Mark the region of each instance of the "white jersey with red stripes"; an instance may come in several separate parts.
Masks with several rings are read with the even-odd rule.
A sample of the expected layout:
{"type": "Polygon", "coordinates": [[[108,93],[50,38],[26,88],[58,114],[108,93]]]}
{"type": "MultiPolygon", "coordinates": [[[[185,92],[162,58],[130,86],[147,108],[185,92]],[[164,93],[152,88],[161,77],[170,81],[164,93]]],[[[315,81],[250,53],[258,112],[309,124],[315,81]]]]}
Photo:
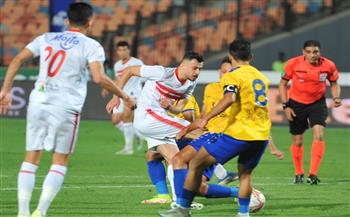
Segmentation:
{"type": "Polygon", "coordinates": [[[159,100],[162,97],[172,100],[177,100],[183,98],[189,98],[193,93],[195,87],[198,81],[193,81],[187,80],[183,83],[179,80],[177,72],[177,68],[169,68],[161,66],[151,66],[145,65],[141,67],[140,73],[142,77],[147,78],[147,80],[142,90],[142,92],[137,105],[139,107],[146,108],[150,108],[155,111],[165,111],[160,106],[159,100]]]}
{"type": "MultiPolygon", "coordinates": [[[[142,78],[133,76],[134,77],[131,77],[125,85],[123,89],[126,93],[126,94],[135,98],[138,98],[140,95],[142,87],[142,78]]],[[[119,79],[123,74],[123,72],[126,67],[133,66],[140,66],[144,65],[142,61],[140,59],[133,57],[132,57],[126,62],[124,64],[122,60],[117,61],[114,66],[114,70],[116,78],[119,79]]]]}
{"type": "Polygon", "coordinates": [[[54,105],[78,112],[80,112],[84,103],[87,92],[87,83],[89,79],[88,64],[97,61],[103,63],[105,60],[105,55],[102,46],[95,40],[90,38],[79,32],[73,30],[56,33],[45,33],[36,38],[26,46],[35,56],[40,56],[40,66],[38,78],[33,89],[29,100],[32,102],[54,105]]]}
{"type": "Polygon", "coordinates": [[[178,132],[189,124],[189,122],[183,119],[176,117],[170,116],[165,109],[161,108],[159,100],[163,97],[171,100],[175,100],[185,98],[189,98],[193,92],[197,82],[188,80],[183,83],[178,79],[177,70],[176,68],[168,68],[160,66],[145,66],[147,65],[141,67],[140,73],[142,77],[147,79],[137,103],[137,108],[135,112],[134,123],[134,127],[137,132],[146,138],[148,144],[148,148],[151,149],[156,147],[161,144],[169,144],[176,145],[175,137],[178,132]]]}

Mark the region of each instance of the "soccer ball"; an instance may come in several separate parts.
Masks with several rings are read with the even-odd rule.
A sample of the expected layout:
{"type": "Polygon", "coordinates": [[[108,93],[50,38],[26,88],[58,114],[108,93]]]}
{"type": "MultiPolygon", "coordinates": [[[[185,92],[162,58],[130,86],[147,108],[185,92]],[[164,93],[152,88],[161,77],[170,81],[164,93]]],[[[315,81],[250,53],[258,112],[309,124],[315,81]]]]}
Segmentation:
{"type": "Polygon", "coordinates": [[[250,201],[249,207],[249,211],[253,213],[257,212],[264,207],[266,201],[265,197],[262,192],[261,192],[258,190],[253,188],[252,191],[250,201]]]}

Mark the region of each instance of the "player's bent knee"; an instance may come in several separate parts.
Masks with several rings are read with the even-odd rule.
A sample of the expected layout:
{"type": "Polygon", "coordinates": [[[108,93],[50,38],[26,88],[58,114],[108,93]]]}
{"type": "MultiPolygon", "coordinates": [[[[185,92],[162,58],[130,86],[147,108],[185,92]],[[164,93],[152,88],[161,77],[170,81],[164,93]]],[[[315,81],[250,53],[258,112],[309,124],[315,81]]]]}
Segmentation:
{"type": "Polygon", "coordinates": [[[156,159],[154,152],[150,151],[147,151],[146,154],[146,159],[147,161],[151,161],[156,159]]]}
{"type": "Polygon", "coordinates": [[[172,164],[174,169],[180,169],[185,168],[187,167],[187,163],[180,152],[176,154],[172,159],[172,164]]]}
{"type": "Polygon", "coordinates": [[[158,160],[160,161],[164,159],[161,155],[161,154],[158,153],[153,151],[147,151],[146,154],[146,160],[149,161],[158,160]]]}
{"type": "Polygon", "coordinates": [[[189,168],[190,170],[199,171],[203,171],[204,169],[203,162],[202,162],[198,160],[194,159],[190,161],[189,164],[189,168]]]}

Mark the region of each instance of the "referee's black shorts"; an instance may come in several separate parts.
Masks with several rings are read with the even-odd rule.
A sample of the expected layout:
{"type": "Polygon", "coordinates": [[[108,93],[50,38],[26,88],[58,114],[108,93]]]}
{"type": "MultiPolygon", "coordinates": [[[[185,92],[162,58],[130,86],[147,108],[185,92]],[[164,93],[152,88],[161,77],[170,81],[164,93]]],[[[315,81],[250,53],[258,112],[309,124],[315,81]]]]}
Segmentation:
{"type": "Polygon", "coordinates": [[[310,104],[305,104],[297,102],[291,99],[289,100],[290,102],[290,106],[294,111],[296,115],[297,116],[293,118],[293,121],[289,121],[289,130],[292,135],[299,135],[304,133],[309,127],[310,125],[311,129],[314,125],[321,125],[325,127],[326,125],[326,120],[328,113],[326,102],[325,98],[323,96],[322,98],[310,104]]]}

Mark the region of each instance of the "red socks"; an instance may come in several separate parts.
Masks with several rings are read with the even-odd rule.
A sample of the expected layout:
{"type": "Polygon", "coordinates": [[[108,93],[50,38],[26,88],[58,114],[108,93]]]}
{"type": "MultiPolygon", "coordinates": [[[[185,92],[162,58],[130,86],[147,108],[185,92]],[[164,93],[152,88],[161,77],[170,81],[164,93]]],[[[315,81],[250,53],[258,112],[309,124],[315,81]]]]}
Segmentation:
{"type": "MultiPolygon", "coordinates": [[[[311,151],[311,155],[309,175],[317,175],[320,164],[325,151],[325,142],[320,140],[314,140],[312,144],[311,151]]],[[[304,174],[303,165],[304,146],[299,146],[292,144],[290,147],[290,149],[294,165],[295,170],[295,174],[298,175],[304,174]]]]}
{"type": "Polygon", "coordinates": [[[325,151],[325,142],[320,140],[314,140],[312,144],[311,154],[311,158],[310,165],[309,175],[317,175],[318,170],[323,156],[325,151]]]}
{"type": "Polygon", "coordinates": [[[303,146],[299,146],[292,144],[291,143],[290,149],[294,165],[295,170],[295,174],[298,175],[304,174],[303,166],[303,162],[304,148],[303,146]]]}

